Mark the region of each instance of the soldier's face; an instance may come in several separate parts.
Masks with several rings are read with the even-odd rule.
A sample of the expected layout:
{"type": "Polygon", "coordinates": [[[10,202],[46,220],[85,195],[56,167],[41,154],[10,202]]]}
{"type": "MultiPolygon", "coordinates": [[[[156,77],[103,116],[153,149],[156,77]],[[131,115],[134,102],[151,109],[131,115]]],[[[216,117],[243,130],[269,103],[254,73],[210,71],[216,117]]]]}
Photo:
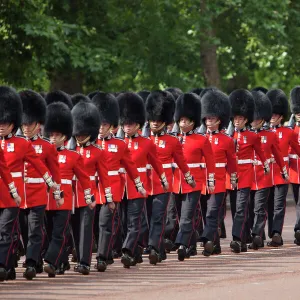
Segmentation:
{"type": "Polygon", "coordinates": [[[39,133],[40,129],[40,124],[35,122],[31,124],[23,124],[22,127],[22,131],[25,136],[29,138],[33,136],[38,133],[39,133]]]}
{"type": "Polygon", "coordinates": [[[61,146],[63,143],[65,139],[65,136],[63,134],[56,132],[52,132],[49,137],[51,143],[56,145],[57,146],[61,146]]]}
{"type": "Polygon", "coordinates": [[[0,136],[4,137],[5,136],[6,136],[12,132],[14,126],[13,124],[5,123],[4,124],[0,124],[0,136]]]}
{"type": "Polygon", "coordinates": [[[220,122],[219,118],[211,116],[212,117],[207,117],[205,120],[206,127],[211,130],[217,130],[219,126],[220,122]]]}
{"type": "Polygon", "coordinates": [[[275,126],[281,123],[281,121],[283,117],[284,116],[282,116],[278,114],[273,114],[271,119],[270,121],[271,125],[275,126]]]}
{"type": "Polygon", "coordinates": [[[172,130],[174,125],[174,121],[173,123],[168,125],[167,128],[168,131],[171,132],[172,132],[172,130]]]}
{"type": "Polygon", "coordinates": [[[163,122],[161,121],[151,121],[150,119],[150,128],[154,131],[160,130],[163,124],[163,122]]]}
{"type": "Polygon", "coordinates": [[[184,117],[182,117],[179,122],[179,126],[183,133],[184,132],[188,132],[192,130],[194,126],[194,122],[188,118],[184,117]]]}
{"type": "Polygon", "coordinates": [[[102,138],[108,135],[110,132],[111,125],[108,123],[101,123],[101,125],[99,129],[99,134],[101,139],[102,138]]]}
{"type": "Polygon", "coordinates": [[[234,119],[234,125],[237,129],[241,129],[244,128],[247,122],[247,119],[245,117],[241,116],[235,116],[234,119]]]}
{"type": "Polygon", "coordinates": [[[252,127],[256,129],[257,129],[261,128],[264,122],[264,120],[260,119],[258,120],[254,120],[251,124],[252,127]]]}
{"type": "Polygon", "coordinates": [[[139,128],[139,127],[137,123],[134,123],[130,124],[124,124],[123,127],[124,132],[126,135],[131,136],[135,134],[139,128]]]}
{"type": "Polygon", "coordinates": [[[300,122],[300,113],[296,113],[298,114],[295,114],[295,118],[297,122],[300,122]]]}

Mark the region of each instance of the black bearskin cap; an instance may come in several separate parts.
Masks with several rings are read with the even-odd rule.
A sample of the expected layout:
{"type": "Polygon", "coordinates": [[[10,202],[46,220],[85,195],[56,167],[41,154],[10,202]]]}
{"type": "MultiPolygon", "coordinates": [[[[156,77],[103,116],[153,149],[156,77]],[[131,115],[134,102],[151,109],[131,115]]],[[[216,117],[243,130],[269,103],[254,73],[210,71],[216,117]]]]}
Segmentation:
{"type": "Polygon", "coordinates": [[[91,101],[93,97],[99,92],[101,91],[97,90],[92,92],[90,92],[87,96],[91,101]]]}
{"type": "Polygon", "coordinates": [[[297,86],[292,89],[290,94],[291,100],[291,110],[293,114],[297,114],[300,113],[300,86],[297,86]]]}
{"type": "Polygon", "coordinates": [[[247,125],[248,125],[253,121],[255,104],[254,105],[254,100],[252,94],[248,90],[242,89],[237,89],[232,92],[229,96],[229,100],[231,107],[231,112],[233,117],[236,116],[242,116],[248,119],[247,125]]]}
{"type": "Polygon", "coordinates": [[[84,136],[82,135],[90,136],[90,141],[94,141],[97,138],[100,126],[100,118],[98,110],[95,106],[94,104],[85,102],[80,102],[72,109],[73,123],[73,135],[76,136],[84,136]]]}
{"type": "Polygon", "coordinates": [[[283,117],[283,122],[287,120],[289,112],[289,106],[287,97],[284,92],[280,89],[271,89],[267,94],[267,95],[271,102],[272,106],[272,113],[275,114],[282,115],[283,117]]]}
{"type": "Polygon", "coordinates": [[[55,102],[60,102],[64,103],[68,106],[71,111],[73,107],[73,106],[71,98],[68,94],[62,91],[58,90],[56,91],[50,92],[47,94],[45,99],[47,104],[48,105],[55,102]]]}
{"type": "Polygon", "coordinates": [[[267,122],[269,122],[272,116],[272,105],[270,100],[267,95],[260,91],[253,91],[251,92],[252,94],[254,99],[255,105],[254,120],[263,120],[267,122]]]}
{"type": "Polygon", "coordinates": [[[198,95],[199,97],[201,93],[203,89],[204,88],[194,88],[190,90],[190,93],[194,93],[198,95]]]}
{"type": "Polygon", "coordinates": [[[146,120],[146,116],[145,107],[143,100],[140,96],[135,93],[131,92],[125,92],[118,95],[117,100],[119,105],[120,115],[120,124],[123,125],[127,123],[127,124],[136,123],[140,125],[140,128],[142,128],[146,120]]]}
{"type": "Polygon", "coordinates": [[[14,129],[12,130],[16,131],[21,125],[22,117],[22,103],[19,94],[13,88],[6,86],[0,86],[0,123],[3,124],[7,123],[12,124],[14,124],[14,129]]]}
{"type": "Polygon", "coordinates": [[[202,88],[202,92],[201,90],[199,97],[200,96],[201,99],[208,91],[218,91],[219,89],[215,87],[207,87],[203,89],[202,88]]]}
{"type": "Polygon", "coordinates": [[[150,92],[151,91],[145,90],[143,90],[137,93],[143,100],[145,104],[146,101],[148,96],[149,96],[150,92]]]}
{"type": "Polygon", "coordinates": [[[205,123],[205,119],[208,117],[215,117],[219,118],[220,122],[219,129],[222,129],[227,127],[229,123],[230,119],[231,110],[229,102],[229,99],[227,95],[219,90],[213,89],[211,89],[206,91],[206,92],[201,99],[201,118],[204,125],[205,123]]]}
{"type": "Polygon", "coordinates": [[[93,104],[96,106],[99,112],[100,116],[100,122],[103,123],[108,123],[114,127],[118,127],[119,123],[120,113],[118,101],[116,99],[112,94],[108,93],[98,92],[92,99],[93,104]]]}
{"type": "Polygon", "coordinates": [[[23,110],[22,120],[22,124],[31,124],[36,122],[37,123],[43,124],[45,123],[46,111],[46,103],[44,98],[39,94],[31,90],[24,90],[19,93],[22,102],[23,110]]]}
{"type": "Polygon", "coordinates": [[[268,91],[269,90],[264,87],[259,86],[254,88],[250,91],[252,92],[255,91],[259,91],[265,94],[267,94],[268,91]]]}
{"type": "Polygon", "coordinates": [[[180,121],[180,118],[184,117],[188,118],[193,121],[194,121],[195,125],[194,128],[196,128],[200,126],[201,120],[201,105],[199,96],[193,93],[185,93],[181,95],[177,98],[175,112],[174,118],[177,123],[180,121]]]}
{"type": "Polygon", "coordinates": [[[174,87],[171,87],[167,88],[164,90],[170,93],[171,93],[174,98],[175,102],[176,102],[179,96],[183,94],[183,92],[180,88],[174,87]]]}
{"type": "Polygon", "coordinates": [[[147,120],[156,121],[160,121],[165,122],[166,126],[173,123],[173,118],[175,110],[175,102],[174,98],[170,92],[166,91],[158,91],[160,90],[151,92],[147,99],[146,103],[147,119],[147,120]]]}
{"type": "Polygon", "coordinates": [[[61,133],[66,136],[68,141],[71,138],[73,129],[73,120],[71,112],[68,106],[65,104],[61,102],[54,102],[47,107],[46,119],[44,129],[46,135],[49,136],[51,132],[56,132],[61,133]]]}
{"type": "Polygon", "coordinates": [[[77,104],[81,101],[86,102],[91,102],[91,99],[84,95],[80,93],[75,93],[77,94],[72,95],[71,99],[73,107],[74,106],[77,104]]]}

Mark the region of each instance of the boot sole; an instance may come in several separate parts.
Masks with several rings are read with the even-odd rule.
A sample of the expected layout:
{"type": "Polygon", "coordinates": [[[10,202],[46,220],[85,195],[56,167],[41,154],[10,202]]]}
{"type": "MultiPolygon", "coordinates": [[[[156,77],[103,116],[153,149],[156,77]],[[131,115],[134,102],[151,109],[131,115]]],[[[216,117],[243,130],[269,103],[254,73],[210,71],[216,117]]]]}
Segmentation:
{"type": "Polygon", "coordinates": [[[182,249],[178,249],[178,260],[180,261],[184,261],[184,260],[186,257],[186,251],[185,251],[182,249]]]}

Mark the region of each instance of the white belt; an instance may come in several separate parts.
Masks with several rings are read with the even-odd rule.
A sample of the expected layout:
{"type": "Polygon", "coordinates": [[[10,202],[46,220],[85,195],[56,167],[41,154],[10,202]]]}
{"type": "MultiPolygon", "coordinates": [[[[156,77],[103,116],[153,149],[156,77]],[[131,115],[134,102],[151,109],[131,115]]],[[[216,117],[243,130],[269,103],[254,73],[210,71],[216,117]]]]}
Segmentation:
{"type": "Polygon", "coordinates": [[[172,163],[172,167],[174,168],[178,168],[178,167],[177,163],[172,163]]]}
{"type": "Polygon", "coordinates": [[[202,167],[201,164],[202,163],[192,163],[187,165],[189,166],[187,167],[192,168],[197,168],[202,167]]]}
{"type": "Polygon", "coordinates": [[[243,160],[238,160],[238,164],[252,164],[253,162],[253,160],[249,159],[245,159],[243,160]]]}
{"type": "Polygon", "coordinates": [[[65,184],[72,185],[72,181],[73,180],[63,179],[61,180],[61,184],[65,184]]]}
{"type": "Polygon", "coordinates": [[[119,171],[119,173],[126,173],[125,168],[120,168],[119,171]]]}
{"type": "Polygon", "coordinates": [[[14,178],[22,177],[22,172],[11,172],[11,176],[14,178]]]}
{"type": "Polygon", "coordinates": [[[25,178],[25,183],[31,183],[36,184],[41,183],[45,183],[44,179],[42,178],[25,178]]]}
{"type": "Polygon", "coordinates": [[[206,163],[200,163],[200,167],[202,168],[206,168],[206,163]]]}
{"type": "Polygon", "coordinates": [[[226,163],[216,163],[215,166],[217,168],[221,168],[226,167],[226,163]]]}
{"type": "MultiPolygon", "coordinates": [[[[263,165],[261,161],[257,160],[253,160],[253,165],[263,165]]],[[[272,163],[273,161],[273,159],[267,159],[268,164],[269,163],[272,163]]]]}
{"type": "Polygon", "coordinates": [[[108,175],[110,176],[119,175],[119,171],[108,171],[108,175]]]}
{"type": "Polygon", "coordinates": [[[162,164],[162,166],[164,169],[169,168],[173,167],[172,166],[172,163],[168,163],[170,164],[162,164]]]}
{"type": "Polygon", "coordinates": [[[90,176],[90,180],[94,181],[95,179],[96,181],[96,176],[90,176]]]}
{"type": "Polygon", "coordinates": [[[289,161],[289,157],[283,157],[284,162],[285,161],[289,161]]]}
{"type": "Polygon", "coordinates": [[[143,168],[137,168],[138,172],[142,173],[147,171],[147,168],[145,167],[143,168]]]}
{"type": "Polygon", "coordinates": [[[289,158],[296,159],[298,159],[300,157],[296,154],[289,154],[289,158]]]}

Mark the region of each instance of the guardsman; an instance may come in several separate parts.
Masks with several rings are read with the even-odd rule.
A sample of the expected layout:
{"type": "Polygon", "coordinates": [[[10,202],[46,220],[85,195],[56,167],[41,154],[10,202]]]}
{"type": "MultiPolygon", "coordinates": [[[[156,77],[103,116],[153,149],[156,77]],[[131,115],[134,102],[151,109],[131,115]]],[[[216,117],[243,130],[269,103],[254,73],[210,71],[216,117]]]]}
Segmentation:
{"type": "Polygon", "coordinates": [[[70,110],[72,110],[73,106],[73,104],[70,96],[66,93],[60,90],[57,90],[47,94],[45,98],[47,105],[49,105],[52,103],[57,102],[61,102],[65,104],[69,107],[70,110]]]}
{"type": "Polygon", "coordinates": [[[38,176],[42,178],[53,191],[58,205],[64,202],[58,186],[53,180],[44,164],[43,164],[34,150],[31,143],[23,137],[16,136],[15,133],[21,125],[22,121],[22,103],[20,97],[13,88],[2,86],[0,88],[0,131],[1,147],[4,153],[5,159],[10,170],[15,183],[15,188],[12,188],[11,193],[7,190],[5,183],[0,178],[0,227],[1,231],[0,244],[0,278],[15,279],[16,276],[12,256],[14,249],[14,237],[17,231],[19,210],[17,203],[12,198],[16,188],[23,201],[25,201],[24,186],[24,166],[25,162],[29,163],[38,172],[38,176]]]}
{"type": "Polygon", "coordinates": [[[82,156],[85,171],[90,176],[91,186],[91,194],[95,195],[96,201],[91,205],[87,205],[85,196],[86,192],[79,182],[76,180],[76,186],[75,213],[72,217],[72,225],[76,247],[78,264],[75,266],[74,270],[84,275],[89,275],[90,269],[93,240],[93,226],[95,214],[95,206],[97,202],[100,203],[99,197],[101,197],[101,188],[104,192],[104,196],[109,209],[113,212],[115,205],[112,194],[111,186],[108,174],[107,159],[105,152],[101,150],[99,146],[95,144],[97,138],[100,125],[100,118],[99,113],[94,104],[80,101],[72,110],[73,122],[74,122],[73,133],[77,143],[76,151],[82,156]]]}
{"type": "MultiPolygon", "coordinates": [[[[179,246],[178,251],[178,260],[182,261],[186,258],[187,250],[192,246],[196,248],[196,233],[195,222],[196,208],[199,203],[202,189],[204,184],[206,187],[206,178],[202,172],[201,167],[204,158],[208,174],[208,190],[213,193],[215,185],[214,175],[215,171],[215,164],[212,149],[209,141],[204,135],[195,133],[197,129],[200,125],[201,121],[201,104],[200,99],[196,94],[190,93],[180,95],[176,102],[175,116],[174,118],[180,129],[181,133],[181,142],[184,156],[188,166],[192,171],[196,186],[192,187],[184,181],[184,175],[180,172],[175,173],[173,187],[173,191],[175,194],[176,201],[181,201],[181,208],[179,228],[175,243],[179,246]]],[[[205,247],[208,245],[205,243],[205,247]]]]}
{"type": "Polygon", "coordinates": [[[122,250],[123,253],[121,261],[126,269],[136,263],[134,257],[138,256],[138,252],[142,249],[139,244],[142,227],[143,217],[145,217],[144,211],[147,194],[143,186],[142,182],[146,182],[147,178],[147,164],[150,164],[159,178],[159,184],[165,190],[169,189],[169,185],[157,153],[156,147],[149,138],[145,138],[138,134],[138,130],[144,125],[146,117],[145,108],[142,98],[134,93],[127,92],[120,94],[117,98],[120,109],[120,123],[125,134],[125,141],[127,145],[139,173],[139,177],[133,180],[129,174],[125,173],[126,179],[126,197],[128,201],[127,204],[127,234],[123,243],[122,250]]]}
{"type": "MultiPolygon", "coordinates": [[[[42,264],[40,255],[44,240],[44,223],[45,211],[48,200],[47,186],[37,170],[29,163],[25,163],[25,197],[20,206],[20,225],[23,240],[26,251],[26,269],[23,275],[26,279],[30,280],[35,277],[37,272],[40,273],[42,270],[42,264]]],[[[46,103],[40,94],[30,90],[25,90],[20,93],[23,108],[22,125],[21,129],[27,140],[30,141],[37,155],[48,169],[55,182],[60,185],[61,180],[56,147],[50,143],[51,142],[40,135],[41,128],[44,124],[46,115],[46,103]]],[[[55,200],[52,200],[56,206],[55,200]]]]}
{"type": "Polygon", "coordinates": [[[237,171],[238,179],[237,188],[236,211],[233,222],[232,234],[233,239],[230,245],[233,252],[238,253],[247,251],[246,237],[247,238],[246,224],[248,216],[248,212],[250,199],[250,192],[254,174],[253,161],[255,152],[258,158],[262,163],[264,170],[267,174],[270,172],[269,164],[264,155],[259,137],[255,133],[248,130],[247,127],[252,123],[254,114],[254,100],[252,95],[248,90],[240,89],[232,92],[229,97],[235,130],[234,137],[236,141],[236,152],[238,168],[237,171]]]}
{"type": "MultiPolygon", "coordinates": [[[[110,210],[105,202],[105,198],[102,196],[98,205],[100,205],[99,220],[99,237],[97,255],[97,263],[94,267],[99,271],[105,271],[109,260],[112,260],[112,254],[114,238],[117,228],[113,227],[119,223],[115,221],[119,207],[118,207],[123,197],[123,189],[122,180],[119,171],[122,165],[128,175],[131,181],[135,182],[137,189],[141,186],[140,176],[126,143],[121,139],[114,137],[111,130],[118,127],[119,119],[120,115],[118,102],[112,94],[100,92],[93,97],[92,101],[98,109],[100,116],[100,125],[97,143],[106,154],[109,168],[108,174],[112,183],[111,187],[114,194],[114,200],[116,204],[116,208],[113,212],[110,210]]],[[[145,196],[141,188],[141,198],[145,196]]]]}
{"type": "MultiPolygon", "coordinates": [[[[268,232],[271,239],[267,246],[276,247],[283,245],[282,230],[284,222],[286,202],[286,199],[288,191],[288,183],[282,175],[280,166],[276,160],[273,162],[272,179],[273,186],[270,191],[270,195],[268,201],[268,222],[269,228],[268,232]]],[[[283,122],[287,119],[289,107],[288,106],[288,100],[284,92],[279,89],[273,89],[268,92],[267,95],[271,101],[272,105],[272,117],[270,121],[271,130],[275,132],[279,141],[279,145],[287,171],[289,172],[289,158],[288,156],[290,147],[299,157],[300,153],[300,149],[295,132],[290,128],[283,126],[283,122]]]]}
{"type": "MultiPolygon", "coordinates": [[[[289,169],[290,181],[292,186],[293,194],[296,205],[296,214],[297,218],[294,230],[295,230],[295,243],[300,246],[300,203],[299,199],[300,177],[300,162],[299,157],[294,150],[290,147],[289,156],[289,169]]],[[[300,86],[296,86],[296,87],[292,89],[290,97],[291,97],[291,110],[293,114],[292,118],[294,118],[295,123],[293,127],[296,134],[299,148],[300,144],[300,86]]]]}
{"type": "Polygon", "coordinates": [[[166,181],[170,183],[168,189],[164,188],[164,184],[161,186],[162,178],[152,171],[152,187],[148,201],[152,201],[152,213],[151,220],[149,220],[150,225],[149,240],[150,251],[149,258],[150,264],[154,265],[161,260],[166,258],[164,243],[164,233],[166,221],[166,215],[168,203],[173,189],[171,183],[173,183],[173,163],[176,163],[178,167],[183,174],[183,180],[193,188],[196,186],[195,180],[191,174],[185,158],[183,154],[182,146],[177,138],[167,133],[166,131],[169,124],[173,123],[173,119],[175,103],[174,98],[169,92],[163,91],[153,91],[148,97],[146,103],[147,119],[150,125],[151,133],[151,138],[156,146],[157,156],[161,162],[165,172],[166,181]]]}
{"type": "MultiPolygon", "coordinates": [[[[273,185],[271,171],[270,174],[265,174],[262,162],[258,159],[256,152],[254,155],[254,174],[250,197],[252,205],[254,209],[254,217],[250,224],[252,236],[252,242],[248,247],[255,250],[264,246],[264,230],[267,217],[267,202],[270,190],[273,185]]],[[[257,91],[251,91],[255,102],[255,109],[251,132],[255,132],[259,137],[265,156],[270,163],[270,167],[272,171],[274,158],[279,166],[283,177],[288,181],[288,174],[279,146],[279,142],[275,133],[270,130],[265,129],[263,126],[265,122],[269,122],[272,116],[272,106],[270,100],[263,92],[257,91]]]]}
{"type": "MultiPolygon", "coordinates": [[[[203,256],[209,256],[212,254],[220,254],[221,250],[219,233],[218,229],[224,218],[224,204],[226,196],[226,173],[229,173],[231,185],[235,188],[237,184],[237,170],[235,148],[234,142],[232,138],[222,132],[222,130],[229,123],[230,111],[228,96],[217,90],[208,90],[201,99],[201,118],[207,129],[206,136],[211,145],[215,163],[215,189],[211,191],[208,184],[208,191],[210,196],[207,202],[206,222],[201,239],[204,244],[203,256]]],[[[207,161],[205,166],[208,167],[207,161]]]]}
{"type": "MultiPolygon", "coordinates": [[[[59,207],[56,206],[51,196],[48,203],[46,216],[48,224],[52,224],[51,229],[51,234],[49,235],[50,243],[44,258],[45,263],[44,270],[50,277],[54,277],[61,265],[61,260],[69,234],[69,222],[73,205],[73,200],[72,179],[75,175],[82,187],[84,191],[86,205],[93,207],[94,196],[91,194],[90,179],[86,173],[81,155],[74,151],[66,149],[64,145],[72,136],[73,122],[71,112],[68,106],[63,103],[55,102],[47,107],[46,119],[44,129],[45,135],[49,137],[51,142],[56,148],[58,152],[58,160],[61,177],[61,186],[64,192],[64,204],[59,207]]],[[[64,273],[66,266],[62,266],[60,270],[60,275],[64,273]]],[[[65,264],[68,262],[62,262],[65,264]]]]}

